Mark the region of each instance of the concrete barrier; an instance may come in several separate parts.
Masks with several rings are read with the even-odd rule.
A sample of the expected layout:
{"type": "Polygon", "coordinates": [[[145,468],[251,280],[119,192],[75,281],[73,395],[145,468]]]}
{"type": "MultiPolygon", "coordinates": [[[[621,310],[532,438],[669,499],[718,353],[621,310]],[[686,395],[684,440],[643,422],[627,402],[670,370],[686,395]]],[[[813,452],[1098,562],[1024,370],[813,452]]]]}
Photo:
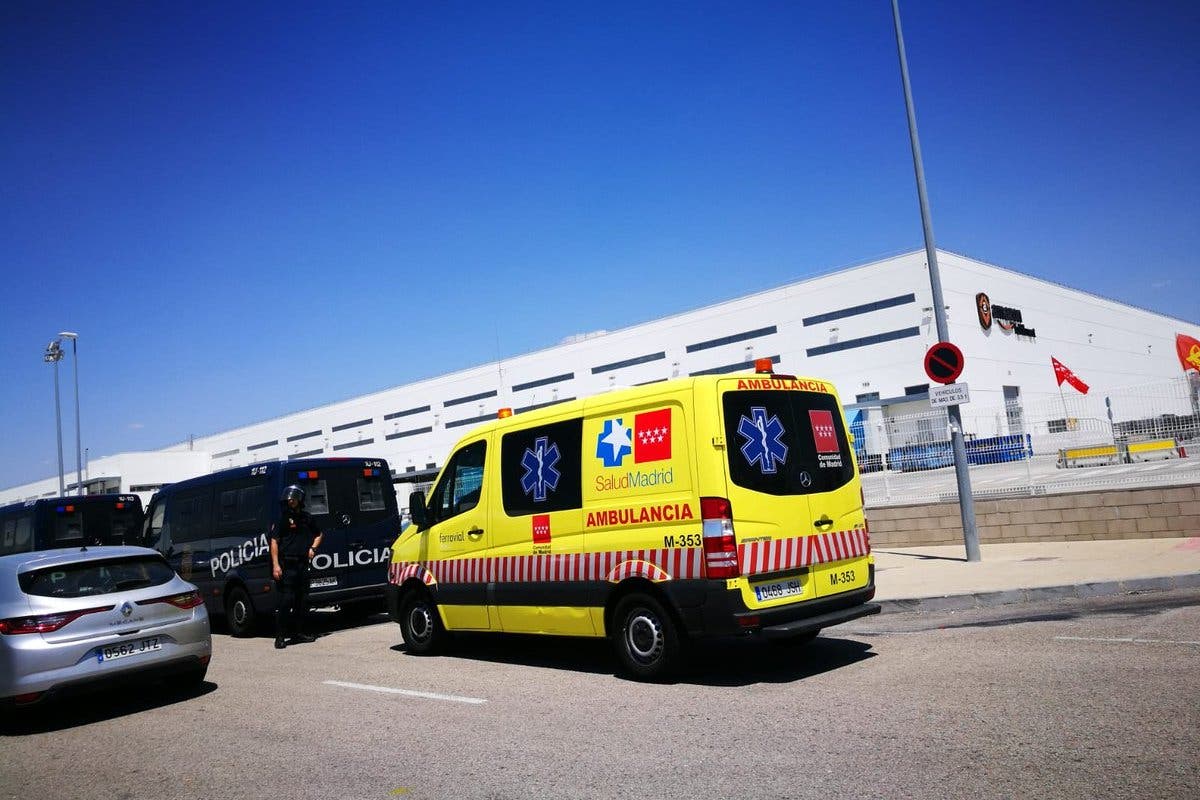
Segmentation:
{"type": "Polygon", "coordinates": [[[1182,457],[1184,450],[1178,444],[1175,439],[1161,439],[1141,442],[1130,442],[1127,446],[1129,460],[1139,462],[1157,460],[1163,460],[1182,457]]]}
{"type": "Polygon", "coordinates": [[[1063,468],[1110,465],[1125,462],[1123,447],[1110,443],[1071,448],[1060,449],[1056,467],[1063,468]]]}

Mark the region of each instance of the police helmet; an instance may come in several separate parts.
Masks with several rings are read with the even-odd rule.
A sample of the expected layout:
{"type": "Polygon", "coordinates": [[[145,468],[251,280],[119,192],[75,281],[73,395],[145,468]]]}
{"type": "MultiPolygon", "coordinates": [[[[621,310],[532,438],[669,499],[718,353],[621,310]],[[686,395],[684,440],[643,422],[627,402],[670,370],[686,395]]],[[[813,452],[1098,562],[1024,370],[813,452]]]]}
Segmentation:
{"type": "Polygon", "coordinates": [[[305,491],[300,487],[294,484],[287,487],[284,491],[282,499],[285,504],[294,498],[298,504],[303,504],[305,497],[305,491]]]}

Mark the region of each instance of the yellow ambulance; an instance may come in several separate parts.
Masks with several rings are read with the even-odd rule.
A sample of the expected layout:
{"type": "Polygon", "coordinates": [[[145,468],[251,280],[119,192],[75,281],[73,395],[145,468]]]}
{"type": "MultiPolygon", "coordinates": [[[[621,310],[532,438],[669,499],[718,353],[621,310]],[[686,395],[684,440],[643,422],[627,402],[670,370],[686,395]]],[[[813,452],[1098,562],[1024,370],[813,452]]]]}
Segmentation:
{"type": "Polygon", "coordinates": [[[410,496],[412,523],[394,542],[387,589],[389,614],[399,623],[408,653],[438,653],[454,631],[494,631],[610,638],[626,672],[642,680],[670,676],[689,640],[713,636],[760,636],[772,639],[811,640],[824,628],[876,613],[874,571],[860,481],[841,406],[832,385],[824,380],[774,374],[767,359],[752,372],[676,379],[571,401],[513,416],[505,411],[459,440],[429,494],[410,496]]]}

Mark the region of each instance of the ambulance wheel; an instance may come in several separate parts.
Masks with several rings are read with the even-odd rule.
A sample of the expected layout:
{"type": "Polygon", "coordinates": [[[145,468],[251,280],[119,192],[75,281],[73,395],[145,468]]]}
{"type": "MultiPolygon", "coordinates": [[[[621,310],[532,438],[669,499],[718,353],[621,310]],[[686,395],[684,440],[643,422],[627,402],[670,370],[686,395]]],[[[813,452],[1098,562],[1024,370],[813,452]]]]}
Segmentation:
{"type": "Polygon", "coordinates": [[[246,590],[240,586],[233,586],[226,594],[225,606],[227,626],[232,636],[241,638],[250,637],[255,633],[257,622],[257,616],[252,602],[246,590]]]}
{"type": "Polygon", "coordinates": [[[447,635],[439,617],[436,605],[426,592],[414,590],[408,593],[401,603],[399,621],[403,638],[408,651],[415,655],[433,655],[443,649],[446,643],[447,635]]]}
{"type": "Polygon", "coordinates": [[[657,600],[645,594],[632,594],[619,601],[614,613],[614,645],[622,665],[634,677],[644,680],[662,679],[671,675],[678,666],[682,643],[678,629],[674,621],[657,600]]]}

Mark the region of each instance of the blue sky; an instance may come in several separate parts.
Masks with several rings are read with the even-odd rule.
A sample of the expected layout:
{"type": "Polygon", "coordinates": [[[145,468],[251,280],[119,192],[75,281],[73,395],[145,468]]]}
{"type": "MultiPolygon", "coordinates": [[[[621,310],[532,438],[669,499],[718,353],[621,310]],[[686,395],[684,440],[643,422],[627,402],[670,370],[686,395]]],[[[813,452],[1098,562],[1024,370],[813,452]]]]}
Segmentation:
{"type": "MultiPolygon", "coordinates": [[[[835,2],[428,3],[8,2],[0,6],[0,229],[6,298],[0,324],[1,487],[55,474],[53,377],[40,352],[59,330],[79,331],[83,443],[92,456],[147,449],[550,345],[573,333],[621,327],[923,246],[888,0],[835,2]]],[[[906,0],[901,6],[937,242],[940,247],[1193,321],[1200,319],[1196,285],[1200,223],[1200,5],[1194,2],[1057,2],[906,0]]],[[[75,465],[69,360],[62,362],[65,462],[75,465]]]]}

